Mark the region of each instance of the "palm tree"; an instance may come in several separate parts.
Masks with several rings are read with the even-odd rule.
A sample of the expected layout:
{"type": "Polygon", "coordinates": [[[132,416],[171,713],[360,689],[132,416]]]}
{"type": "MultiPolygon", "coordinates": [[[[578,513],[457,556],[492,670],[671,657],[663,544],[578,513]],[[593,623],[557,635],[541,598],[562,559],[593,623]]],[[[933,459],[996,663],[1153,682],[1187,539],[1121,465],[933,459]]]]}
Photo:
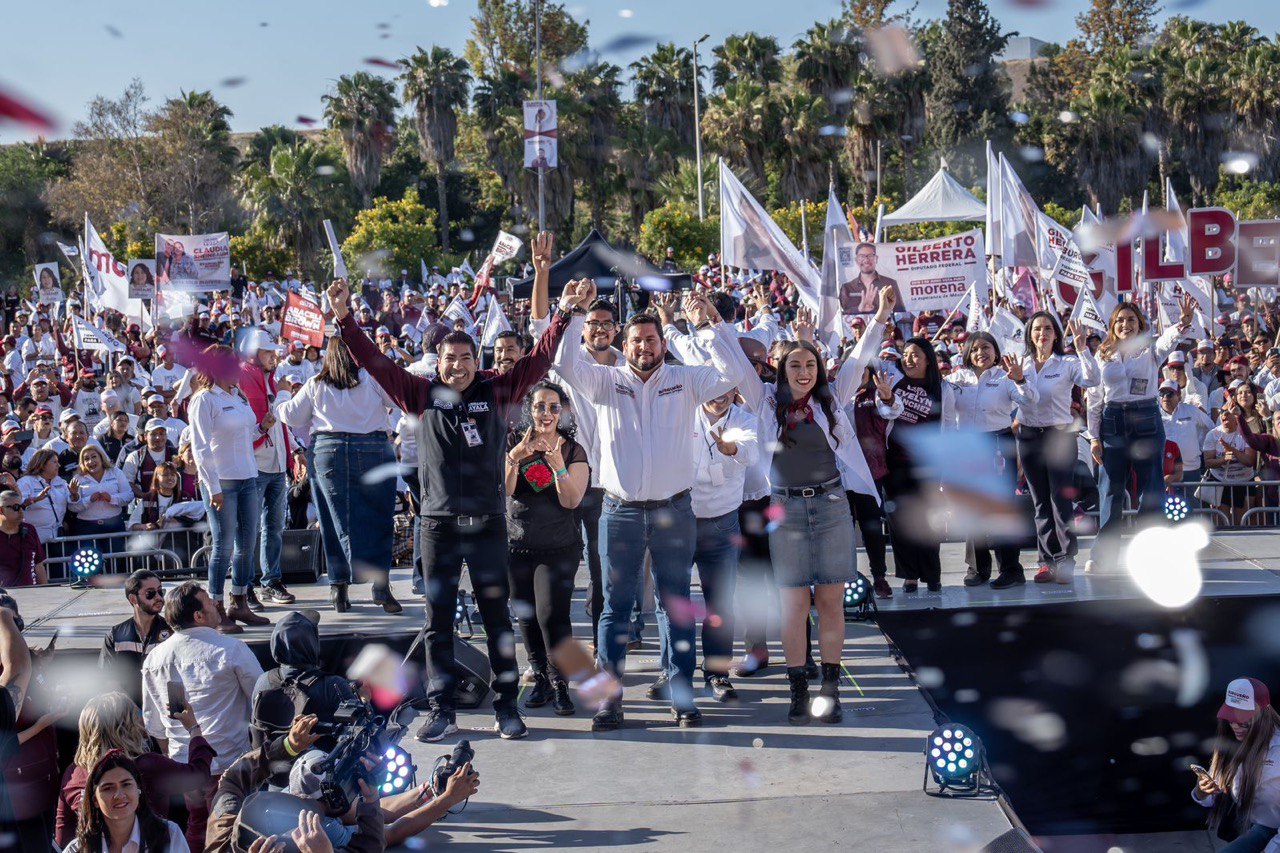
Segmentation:
{"type": "Polygon", "coordinates": [[[513,207],[518,207],[523,179],[523,119],[519,105],[529,92],[522,76],[513,71],[504,71],[495,76],[482,76],[477,82],[472,98],[475,117],[483,131],[485,166],[496,174],[513,207]]]}
{"type": "MultiPolygon", "coordinates": [[[[698,197],[698,185],[702,184],[707,216],[715,216],[718,210],[718,166],[714,158],[706,157],[703,161],[702,174],[698,174],[696,162],[693,158],[680,158],[673,167],[658,178],[653,187],[656,197],[664,202],[687,204],[696,208],[698,197]]],[[[748,176],[742,183],[758,198],[763,194],[763,187],[748,176]]]]}
{"type": "Polygon", "coordinates": [[[345,160],[362,207],[371,206],[374,191],[380,180],[383,153],[389,149],[394,127],[394,112],[397,105],[394,86],[390,81],[362,71],[338,78],[335,94],[324,95],[326,117],[331,128],[338,130],[341,136],[345,160]]]}
{"type": "Polygon", "coordinates": [[[1162,87],[1160,105],[1167,122],[1173,142],[1173,152],[1188,173],[1195,201],[1207,202],[1219,179],[1220,158],[1226,142],[1229,101],[1225,85],[1227,63],[1219,50],[1218,29],[1212,25],[1179,17],[1170,20],[1157,43],[1153,56],[1161,72],[1162,87]]]}
{"type": "Polygon", "coordinates": [[[817,200],[833,173],[832,163],[835,152],[829,142],[832,137],[823,135],[822,128],[828,124],[828,114],[825,99],[819,95],[802,92],[791,92],[778,99],[776,111],[780,133],[777,139],[776,156],[781,175],[780,190],[783,202],[817,200]]]}
{"type": "Polygon", "coordinates": [[[854,77],[861,66],[859,37],[845,22],[834,19],[825,23],[815,23],[802,38],[794,43],[795,73],[797,81],[808,93],[826,98],[831,113],[842,121],[848,113],[851,101],[848,91],[854,77]]]}
{"type": "Polygon", "coordinates": [[[299,134],[295,131],[277,124],[261,128],[249,141],[241,166],[246,168],[254,163],[258,163],[269,168],[271,154],[277,145],[283,144],[289,146],[296,145],[301,138],[299,134]]]}
{"type": "Polygon", "coordinates": [[[777,40],[770,36],[761,36],[753,31],[742,35],[730,35],[723,44],[712,50],[716,60],[712,67],[713,83],[716,87],[723,88],[731,82],[751,82],[765,89],[782,80],[782,66],[780,60],[780,48],[777,40]]]}
{"type": "Polygon", "coordinates": [[[255,226],[277,237],[280,245],[293,249],[303,269],[312,270],[321,244],[322,220],[342,214],[346,208],[345,171],[335,154],[306,140],[294,145],[278,144],[272,151],[266,165],[255,162],[242,172],[239,181],[241,202],[249,213],[255,226]]]}
{"type": "Polygon", "coordinates": [[[877,143],[894,145],[903,116],[897,112],[894,87],[891,81],[864,68],[855,75],[850,86],[852,95],[851,108],[846,123],[845,149],[854,181],[862,190],[864,207],[870,207],[876,182],[877,154],[877,143]]]}
{"type": "Polygon", "coordinates": [[[747,79],[739,79],[725,85],[722,93],[708,99],[708,108],[703,117],[703,133],[709,146],[724,156],[735,166],[745,171],[757,184],[767,185],[766,164],[766,153],[771,146],[773,127],[771,103],[764,87],[747,79]]]}
{"type": "MultiPolygon", "coordinates": [[[[663,189],[663,182],[677,165],[676,155],[679,145],[675,135],[655,127],[640,115],[633,104],[623,108],[617,151],[623,205],[631,230],[638,234],[645,215],[662,201],[672,200],[672,196],[663,189]]],[[[696,205],[696,182],[691,199],[696,205]]],[[[706,166],[714,166],[709,157],[706,166]]]]}
{"type": "Polygon", "coordinates": [[[1237,119],[1232,144],[1236,149],[1255,153],[1259,159],[1252,176],[1258,181],[1271,182],[1280,177],[1280,100],[1280,47],[1272,42],[1261,40],[1229,55],[1228,85],[1234,113],[1237,119]]]}
{"type": "Polygon", "coordinates": [[[1132,51],[1122,49],[1112,55],[1100,58],[1086,92],[1072,103],[1075,120],[1062,126],[1059,135],[1068,162],[1074,163],[1091,203],[1109,211],[1119,211],[1121,199],[1138,196],[1151,170],[1151,161],[1142,144],[1142,138],[1150,121],[1148,101],[1138,83],[1146,73],[1132,51]]]}
{"type": "Polygon", "coordinates": [[[593,228],[602,228],[604,224],[606,201],[617,174],[611,155],[621,103],[619,95],[621,68],[613,64],[603,63],[590,65],[566,80],[566,85],[576,93],[576,103],[585,131],[577,147],[579,176],[584,185],[593,228]]]}
{"type": "Polygon", "coordinates": [[[466,106],[471,77],[466,60],[439,46],[434,46],[429,53],[419,47],[416,53],[402,61],[407,70],[402,74],[405,101],[414,105],[417,131],[423,159],[433,164],[437,183],[437,199],[442,251],[449,252],[449,224],[446,173],[455,156],[455,141],[458,126],[457,113],[466,106]]]}
{"type": "MultiPolygon", "coordinates": [[[[644,118],[652,126],[662,131],[674,132],[681,145],[692,147],[694,143],[693,79],[692,52],[686,48],[678,48],[672,43],[658,44],[653,51],[632,64],[635,97],[644,109],[644,118]]],[[[700,66],[698,72],[700,76],[703,70],[700,66]]]]}

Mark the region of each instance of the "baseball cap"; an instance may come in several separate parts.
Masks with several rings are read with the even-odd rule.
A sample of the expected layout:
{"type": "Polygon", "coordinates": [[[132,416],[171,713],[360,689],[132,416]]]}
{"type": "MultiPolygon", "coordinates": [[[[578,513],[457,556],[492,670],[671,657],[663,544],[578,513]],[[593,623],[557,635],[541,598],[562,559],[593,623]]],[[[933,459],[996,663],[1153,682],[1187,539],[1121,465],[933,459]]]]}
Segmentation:
{"type": "Polygon", "coordinates": [[[1210,340],[1207,339],[1203,340],[1197,345],[1196,350],[1200,352],[1213,352],[1215,349],[1213,342],[1210,340]]]}
{"type": "Polygon", "coordinates": [[[158,417],[152,417],[147,423],[144,433],[149,433],[157,431],[167,431],[167,428],[164,422],[158,417]]]}
{"type": "Polygon", "coordinates": [[[319,767],[328,759],[328,754],[320,750],[312,749],[302,755],[294,764],[290,770],[287,793],[306,799],[318,799],[321,794],[321,785],[323,777],[323,772],[319,767]]]}
{"type": "Polygon", "coordinates": [[[1224,702],[1217,714],[1218,718],[1241,725],[1249,722],[1258,709],[1271,706],[1268,687],[1257,679],[1245,677],[1233,680],[1228,684],[1224,702]]]}
{"type": "Polygon", "coordinates": [[[42,375],[37,375],[30,380],[30,384],[33,385],[39,383],[48,384],[48,378],[42,375]]]}
{"type": "Polygon", "coordinates": [[[96,378],[97,374],[95,370],[86,368],[81,370],[80,373],[80,378],[96,378]]]}
{"type": "Polygon", "coordinates": [[[15,420],[5,420],[1,426],[0,424],[0,433],[7,434],[11,432],[18,431],[21,429],[21,425],[15,420]]]}
{"type": "Polygon", "coordinates": [[[384,326],[379,326],[376,330],[376,335],[390,335],[390,331],[388,327],[384,326]]]}
{"type": "Polygon", "coordinates": [[[291,349],[298,351],[305,351],[306,347],[306,342],[294,340],[291,344],[291,349]]]}
{"type": "Polygon", "coordinates": [[[1159,385],[1159,392],[1163,393],[1163,392],[1168,391],[1176,393],[1180,391],[1180,387],[1177,382],[1170,380],[1166,380],[1159,385]]]}
{"type": "Polygon", "coordinates": [[[1245,386],[1248,384],[1242,379],[1236,379],[1232,381],[1228,387],[1228,390],[1233,391],[1245,386]]]}
{"type": "Polygon", "coordinates": [[[887,358],[897,359],[900,357],[898,352],[893,346],[883,346],[879,353],[879,358],[883,360],[887,358]]]}
{"type": "Polygon", "coordinates": [[[169,347],[165,345],[161,345],[156,348],[156,356],[162,357],[169,353],[169,347]]]}
{"type": "Polygon", "coordinates": [[[44,405],[39,405],[34,410],[35,414],[40,415],[52,415],[52,410],[50,406],[44,405]]]}
{"type": "Polygon", "coordinates": [[[164,403],[165,401],[164,396],[158,392],[153,392],[145,396],[145,401],[147,405],[157,402],[164,403]]]}
{"type": "Polygon", "coordinates": [[[81,417],[79,413],[73,409],[64,409],[59,417],[59,424],[64,425],[69,422],[75,420],[80,420],[81,417]]]}
{"type": "Polygon", "coordinates": [[[1184,353],[1180,351],[1173,351],[1168,357],[1167,362],[1169,366],[1181,365],[1185,365],[1186,361],[1186,358],[1184,353]]]}

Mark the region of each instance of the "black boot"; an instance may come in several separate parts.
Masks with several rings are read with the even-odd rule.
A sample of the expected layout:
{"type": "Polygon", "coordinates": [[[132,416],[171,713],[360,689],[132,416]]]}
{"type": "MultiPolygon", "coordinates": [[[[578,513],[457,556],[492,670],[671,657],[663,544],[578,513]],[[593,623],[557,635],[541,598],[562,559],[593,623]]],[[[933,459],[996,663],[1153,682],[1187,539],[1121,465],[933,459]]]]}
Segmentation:
{"type": "Polygon", "coordinates": [[[552,690],[550,681],[545,671],[535,671],[533,685],[526,697],[525,704],[527,708],[537,708],[545,705],[552,699],[552,690]]]}
{"type": "Polygon", "coordinates": [[[564,678],[557,674],[551,681],[553,709],[556,714],[562,716],[573,715],[576,710],[570,695],[568,685],[564,678]]]}
{"type": "Polygon", "coordinates": [[[402,612],[403,608],[393,595],[389,584],[382,586],[374,585],[373,590],[372,599],[375,604],[381,605],[385,612],[391,614],[396,614],[402,612]]]}
{"type": "Polygon", "coordinates": [[[842,712],[839,702],[838,688],[841,675],[841,668],[839,664],[822,663],[821,668],[822,681],[819,695],[830,702],[822,702],[823,708],[817,719],[824,723],[839,723],[842,719],[842,712]]]}
{"type": "Polygon", "coordinates": [[[339,583],[330,585],[330,597],[331,603],[335,611],[339,613],[349,612],[350,606],[347,589],[347,584],[343,583],[339,583]]]}
{"type": "Polygon", "coordinates": [[[788,667],[787,674],[790,687],[790,706],[787,720],[793,725],[804,725],[811,722],[810,705],[807,675],[803,666],[799,667],[788,667]]]}

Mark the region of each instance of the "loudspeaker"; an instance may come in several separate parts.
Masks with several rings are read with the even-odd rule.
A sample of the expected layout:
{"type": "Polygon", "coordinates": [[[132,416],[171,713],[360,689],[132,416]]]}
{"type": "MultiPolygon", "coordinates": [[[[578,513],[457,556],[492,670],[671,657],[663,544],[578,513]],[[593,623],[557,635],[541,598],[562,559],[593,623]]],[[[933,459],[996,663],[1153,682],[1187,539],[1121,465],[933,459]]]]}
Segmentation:
{"type": "Polygon", "coordinates": [[[319,529],[283,530],[281,565],[283,579],[289,583],[314,583],[319,580],[323,569],[324,559],[319,529]]]}
{"type": "Polygon", "coordinates": [[[469,641],[455,635],[453,642],[458,681],[456,703],[457,707],[472,709],[480,707],[490,691],[492,672],[487,655],[469,641]]]}

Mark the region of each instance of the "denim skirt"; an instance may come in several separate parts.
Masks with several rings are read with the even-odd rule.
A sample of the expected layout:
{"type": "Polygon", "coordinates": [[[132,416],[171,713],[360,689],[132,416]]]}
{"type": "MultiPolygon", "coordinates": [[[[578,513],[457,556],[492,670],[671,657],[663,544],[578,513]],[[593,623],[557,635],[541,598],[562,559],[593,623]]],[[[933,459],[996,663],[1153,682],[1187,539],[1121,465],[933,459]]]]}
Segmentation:
{"type": "Polygon", "coordinates": [[[769,536],[769,547],[775,582],[780,587],[806,587],[811,585],[842,584],[854,580],[856,567],[853,523],[848,501],[842,489],[809,497],[773,494],[770,513],[781,516],[769,519],[773,526],[769,536]]]}

